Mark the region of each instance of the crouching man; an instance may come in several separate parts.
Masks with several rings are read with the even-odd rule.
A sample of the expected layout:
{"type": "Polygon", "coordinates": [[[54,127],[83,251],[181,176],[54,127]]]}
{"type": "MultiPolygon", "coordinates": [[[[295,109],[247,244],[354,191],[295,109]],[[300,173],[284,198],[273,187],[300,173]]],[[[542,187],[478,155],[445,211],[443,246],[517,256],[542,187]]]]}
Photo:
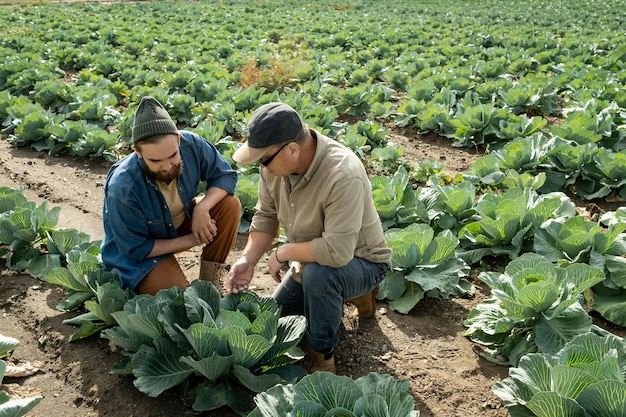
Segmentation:
{"type": "Polygon", "coordinates": [[[107,269],[117,269],[124,288],[130,288],[139,293],[156,294],[159,290],[175,286],[186,288],[188,281],[173,254],[203,245],[199,278],[209,280],[221,291],[220,277],[225,276],[225,261],[237,237],[241,206],[234,194],[237,175],[213,145],[192,132],[178,130],[165,108],[153,97],[143,97],[136,111],[132,133],[132,153],[113,165],[108,173],[104,188],[103,222],[105,234],[101,249],[102,259],[107,269]],[[200,181],[206,181],[207,187],[204,197],[195,197],[200,181]]]}
{"type": "Polygon", "coordinates": [[[363,164],[353,152],[339,143],[304,125],[296,111],[284,103],[270,103],[260,107],[250,116],[248,141],[240,146],[233,156],[234,160],[244,165],[259,162],[260,170],[258,201],[246,246],[240,259],[234,263],[229,273],[226,288],[227,293],[237,293],[247,289],[253,276],[255,265],[271,246],[278,235],[280,224],[284,227],[289,242],[278,247],[269,258],[270,275],[279,283],[273,296],[282,307],[282,315],[304,315],[308,322],[306,337],[306,356],[302,364],[309,372],[320,371],[335,372],[333,349],[338,344],[344,301],[353,299],[362,315],[374,315],[374,291],[385,276],[391,261],[391,252],[386,243],[380,221],[371,196],[371,186],[363,164]],[[292,267],[281,277],[282,267],[289,262],[292,267]]]}

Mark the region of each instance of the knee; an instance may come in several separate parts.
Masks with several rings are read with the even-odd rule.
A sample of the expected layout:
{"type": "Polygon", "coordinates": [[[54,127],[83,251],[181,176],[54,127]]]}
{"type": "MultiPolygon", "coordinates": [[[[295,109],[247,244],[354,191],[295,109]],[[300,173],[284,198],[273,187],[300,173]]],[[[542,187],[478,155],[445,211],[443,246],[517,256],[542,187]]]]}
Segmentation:
{"type": "Polygon", "coordinates": [[[315,263],[309,263],[302,269],[302,283],[303,287],[326,287],[332,284],[335,280],[332,279],[332,268],[315,263]]]}
{"type": "Polygon", "coordinates": [[[238,218],[241,214],[241,203],[237,197],[238,196],[232,195],[227,195],[227,196],[223,198],[224,203],[226,210],[230,213],[237,213],[238,218]]]}
{"type": "Polygon", "coordinates": [[[215,208],[222,216],[232,218],[230,217],[239,219],[241,215],[241,204],[239,200],[236,196],[232,195],[227,195],[217,204],[215,208]]]}
{"type": "Polygon", "coordinates": [[[226,195],[222,200],[223,205],[224,203],[224,207],[228,212],[233,211],[239,214],[240,214],[241,208],[242,207],[240,201],[237,196],[233,195],[226,195]]]}

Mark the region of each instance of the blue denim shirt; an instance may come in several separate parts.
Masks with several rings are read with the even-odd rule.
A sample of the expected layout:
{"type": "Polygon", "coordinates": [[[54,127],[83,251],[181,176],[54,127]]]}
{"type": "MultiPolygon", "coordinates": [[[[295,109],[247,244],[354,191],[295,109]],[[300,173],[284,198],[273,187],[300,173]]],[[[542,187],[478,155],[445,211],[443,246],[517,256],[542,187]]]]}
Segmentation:
{"type": "MultiPolygon", "coordinates": [[[[147,177],[143,171],[143,161],[134,152],[113,165],[108,173],[104,187],[104,199],[103,212],[104,234],[101,250],[102,261],[108,269],[117,269],[123,287],[133,289],[150,271],[159,262],[168,255],[147,258],[153,248],[155,239],[165,239],[177,237],[173,219],[165,199],[155,182],[147,177]]],[[[201,181],[207,181],[207,187],[219,187],[233,196],[238,175],[229,165],[213,145],[194,133],[187,131],[181,131],[180,152],[183,164],[182,172],[177,181],[177,187],[187,215],[191,215],[191,203],[201,181]]]]}

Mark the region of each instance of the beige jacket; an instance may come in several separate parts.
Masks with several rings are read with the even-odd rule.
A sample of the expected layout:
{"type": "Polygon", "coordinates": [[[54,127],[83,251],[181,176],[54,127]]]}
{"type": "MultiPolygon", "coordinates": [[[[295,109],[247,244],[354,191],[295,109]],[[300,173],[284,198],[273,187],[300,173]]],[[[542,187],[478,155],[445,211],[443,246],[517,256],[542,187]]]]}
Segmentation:
{"type": "Polygon", "coordinates": [[[290,178],[278,177],[268,173],[265,169],[260,169],[259,194],[256,209],[249,231],[256,231],[278,236],[280,224],[284,225],[285,233],[289,242],[299,242],[312,241],[312,252],[319,264],[334,267],[345,266],[354,256],[378,263],[391,264],[391,252],[386,243],[381,224],[372,199],[369,179],[362,163],[352,151],[335,141],[312,129],[311,134],[317,138],[316,154],[308,170],[291,190],[290,178]]]}

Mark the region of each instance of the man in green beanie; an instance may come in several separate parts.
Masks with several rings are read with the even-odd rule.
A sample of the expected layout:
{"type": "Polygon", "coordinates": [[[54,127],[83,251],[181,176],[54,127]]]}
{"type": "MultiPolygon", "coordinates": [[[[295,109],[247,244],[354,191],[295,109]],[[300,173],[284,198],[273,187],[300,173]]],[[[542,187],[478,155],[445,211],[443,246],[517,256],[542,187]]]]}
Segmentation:
{"type": "Polygon", "coordinates": [[[159,290],[175,286],[186,288],[188,280],[173,254],[203,245],[199,278],[211,281],[221,292],[225,261],[237,237],[241,205],[234,193],[237,175],[213,145],[190,131],[179,131],[164,107],[153,97],[143,97],[135,113],[132,135],[132,153],[113,165],[108,173],[104,188],[103,220],[105,233],[101,251],[103,262],[107,268],[117,270],[123,286],[139,293],[156,294],[159,290]],[[202,180],[207,186],[203,197],[196,197],[196,192],[202,180]]]}

